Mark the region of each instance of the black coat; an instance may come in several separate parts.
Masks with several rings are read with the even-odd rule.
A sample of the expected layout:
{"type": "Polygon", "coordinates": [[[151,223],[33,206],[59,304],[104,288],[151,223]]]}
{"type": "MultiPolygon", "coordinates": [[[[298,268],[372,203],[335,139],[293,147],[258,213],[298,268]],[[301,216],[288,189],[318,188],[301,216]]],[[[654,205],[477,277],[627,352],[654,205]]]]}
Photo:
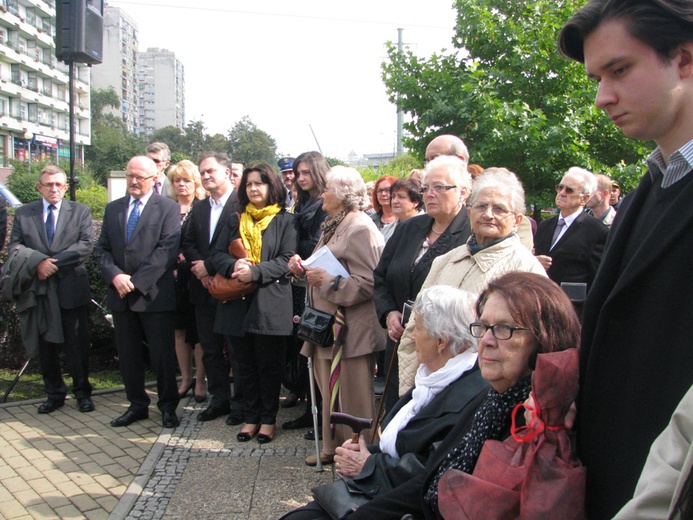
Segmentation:
{"type": "Polygon", "coordinates": [[[628,259],[623,256],[638,216],[653,185],[650,174],[646,174],[635,191],[626,198],[613,225],[600,269],[585,304],[580,357],[580,387],[577,428],[578,454],[587,469],[587,509],[589,518],[611,518],[632,495],[651,445],[659,433],[666,427],[676,406],[693,383],[693,301],[689,268],[693,251],[693,181],[684,179],[668,188],[675,197],[649,224],[649,231],[633,238],[640,245],[628,259]]]}
{"type": "MultiPolygon", "coordinates": [[[[261,262],[251,267],[254,281],[260,283],[257,291],[241,299],[218,304],[215,325],[215,332],[233,336],[243,336],[248,332],[257,334],[290,336],[293,332],[293,309],[290,279],[286,277],[289,258],[295,253],[298,237],[294,215],[282,210],[272,220],[262,234],[261,262]]],[[[209,260],[216,272],[228,277],[232,274],[236,259],[228,254],[228,248],[231,241],[240,237],[239,224],[239,215],[233,213],[224,224],[214,248],[209,252],[209,260]]]]}
{"type": "Polygon", "coordinates": [[[552,264],[547,273],[550,278],[557,283],[566,282],[586,283],[589,290],[592,284],[600,263],[609,228],[600,221],[592,216],[581,212],[556,244],[554,248],[550,250],[552,238],[557,225],[559,216],[555,216],[540,222],[535,238],[535,255],[546,255],[552,257],[552,264]]]}
{"type": "Polygon", "coordinates": [[[374,297],[377,315],[382,327],[386,326],[385,321],[388,313],[395,310],[401,312],[405,301],[416,298],[429,272],[433,259],[465,243],[471,234],[471,230],[467,213],[464,207],[453,220],[441,238],[448,234],[450,238],[445,247],[440,247],[443,243],[440,238],[431,248],[432,258],[428,263],[421,262],[412,268],[413,263],[425,238],[430,232],[434,219],[426,214],[413,217],[398,224],[393,235],[386,244],[379,262],[374,272],[374,297]]]}

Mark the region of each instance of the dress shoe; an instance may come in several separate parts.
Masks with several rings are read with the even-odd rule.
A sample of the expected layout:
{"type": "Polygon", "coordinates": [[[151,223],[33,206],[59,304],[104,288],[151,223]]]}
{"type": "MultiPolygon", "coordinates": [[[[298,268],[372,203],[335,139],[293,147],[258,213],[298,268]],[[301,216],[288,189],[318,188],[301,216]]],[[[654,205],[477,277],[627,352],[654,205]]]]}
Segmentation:
{"type": "Polygon", "coordinates": [[[237,411],[232,411],[226,420],[226,424],[230,426],[235,426],[241,424],[243,424],[245,421],[243,414],[237,411]]]}
{"type": "Polygon", "coordinates": [[[180,424],[180,420],[174,411],[164,411],[163,414],[163,418],[162,423],[164,428],[175,428],[180,424]]]}
{"type": "Polygon", "coordinates": [[[274,424],[270,425],[263,425],[261,426],[267,430],[264,434],[261,430],[257,436],[257,442],[260,444],[266,444],[272,442],[275,436],[276,428],[274,424]]]}
{"type": "Polygon", "coordinates": [[[313,419],[312,415],[308,414],[303,414],[303,415],[293,420],[287,421],[282,424],[282,429],[291,430],[306,428],[309,428],[313,426],[313,419]]]}
{"type": "MultiPolygon", "coordinates": [[[[304,434],[304,438],[305,440],[314,441],[315,439],[315,430],[311,429],[304,434]]],[[[322,430],[319,430],[319,440],[323,440],[322,430]]]]}
{"type": "Polygon", "coordinates": [[[206,401],[207,400],[207,396],[206,392],[202,395],[194,394],[194,398],[197,403],[202,403],[206,401]]]}
{"type": "Polygon", "coordinates": [[[237,440],[240,442],[247,442],[254,438],[258,432],[260,428],[260,424],[254,425],[250,424],[246,424],[243,430],[237,434],[237,440]]]}
{"type": "Polygon", "coordinates": [[[217,418],[224,415],[228,415],[230,412],[230,407],[216,406],[210,406],[198,414],[198,420],[203,421],[209,421],[217,418]]]}
{"type": "Polygon", "coordinates": [[[38,409],[38,414],[49,414],[53,412],[64,405],[64,400],[59,400],[49,399],[43,403],[42,403],[38,409]]]}
{"type": "Polygon", "coordinates": [[[112,427],[121,427],[128,426],[136,421],[143,420],[148,418],[148,410],[143,410],[139,412],[134,412],[129,410],[119,417],[115,419],[110,423],[112,427]]]}
{"type": "Polygon", "coordinates": [[[194,377],[191,382],[187,388],[183,391],[179,391],[178,393],[179,395],[180,400],[181,399],[187,396],[191,389],[193,389],[196,384],[196,381],[194,377]]]}
{"type": "Polygon", "coordinates": [[[283,408],[290,408],[295,407],[298,402],[301,398],[295,393],[291,392],[287,397],[280,405],[283,408]]]}
{"type": "MultiPolygon", "coordinates": [[[[332,464],[334,458],[334,454],[330,455],[320,452],[320,458],[321,464],[332,464]]],[[[311,454],[313,455],[308,456],[305,460],[306,465],[311,466],[317,466],[317,458],[316,454],[311,454]]]]}
{"type": "Polygon", "coordinates": [[[95,410],[95,407],[90,397],[83,397],[77,399],[77,407],[80,412],[85,413],[91,412],[95,410]]]}

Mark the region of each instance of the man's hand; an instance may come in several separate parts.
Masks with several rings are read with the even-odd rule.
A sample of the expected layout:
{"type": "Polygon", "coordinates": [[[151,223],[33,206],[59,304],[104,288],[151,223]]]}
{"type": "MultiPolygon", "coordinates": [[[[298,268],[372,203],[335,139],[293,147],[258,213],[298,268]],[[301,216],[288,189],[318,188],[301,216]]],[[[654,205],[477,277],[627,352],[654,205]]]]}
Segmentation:
{"type": "Polygon", "coordinates": [[[203,278],[210,276],[207,271],[203,260],[196,260],[191,263],[191,271],[199,280],[203,280],[203,278]]]}
{"type": "Polygon", "coordinates": [[[38,279],[43,281],[52,275],[56,273],[59,269],[55,264],[58,260],[53,258],[46,258],[39,263],[37,267],[37,271],[38,279]]]}
{"type": "Polygon", "coordinates": [[[135,286],[131,281],[131,276],[124,273],[120,273],[113,278],[112,283],[116,289],[121,299],[127,295],[135,290],[135,286]]]}
{"type": "Polygon", "coordinates": [[[552,264],[552,257],[545,255],[536,255],[537,259],[544,268],[544,269],[548,271],[552,264]]]}
{"type": "Polygon", "coordinates": [[[336,468],[340,474],[350,477],[356,477],[362,470],[366,461],[370,455],[363,435],[360,435],[358,444],[351,443],[351,438],[344,442],[342,446],[335,449],[335,458],[336,468]]]}

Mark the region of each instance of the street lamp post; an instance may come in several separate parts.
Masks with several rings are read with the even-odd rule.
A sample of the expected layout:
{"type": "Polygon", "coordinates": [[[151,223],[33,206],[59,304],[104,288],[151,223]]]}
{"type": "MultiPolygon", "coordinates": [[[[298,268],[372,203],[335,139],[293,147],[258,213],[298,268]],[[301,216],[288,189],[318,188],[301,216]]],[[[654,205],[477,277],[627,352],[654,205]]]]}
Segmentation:
{"type": "Polygon", "coordinates": [[[31,171],[31,140],[33,139],[34,135],[30,130],[26,130],[23,136],[27,142],[28,160],[28,166],[30,173],[31,171]]]}

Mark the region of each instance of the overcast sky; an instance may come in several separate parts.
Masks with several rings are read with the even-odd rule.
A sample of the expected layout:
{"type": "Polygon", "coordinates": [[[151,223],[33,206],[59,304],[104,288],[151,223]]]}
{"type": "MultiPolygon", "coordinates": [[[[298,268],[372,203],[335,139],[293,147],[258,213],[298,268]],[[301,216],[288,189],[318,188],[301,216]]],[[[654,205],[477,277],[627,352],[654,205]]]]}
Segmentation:
{"type": "Polygon", "coordinates": [[[279,154],[294,155],[317,148],[310,125],[325,155],[345,159],[352,150],[359,155],[394,151],[396,137],[396,114],[394,106],[388,102],[381,76],[380,64],[386,59],[385,41],[397,42],[397,27],[403,27],[403,40],[419,56],[427,56],[444,48],[450,49],[455,17],[451,0],[350,0],[344,3],[325,0],[256,0],[252,2],[233,0],[200,0],[183,2],[179,0],[112,0],[108,4],[122,9],[136,21],[139,32],[139,51],[155,46],[173,51],[185,67],[186,121],[202,119],[210,133],[226,133],[243,115],[249,115],[253,122],[276,140],[279,154]]]}

